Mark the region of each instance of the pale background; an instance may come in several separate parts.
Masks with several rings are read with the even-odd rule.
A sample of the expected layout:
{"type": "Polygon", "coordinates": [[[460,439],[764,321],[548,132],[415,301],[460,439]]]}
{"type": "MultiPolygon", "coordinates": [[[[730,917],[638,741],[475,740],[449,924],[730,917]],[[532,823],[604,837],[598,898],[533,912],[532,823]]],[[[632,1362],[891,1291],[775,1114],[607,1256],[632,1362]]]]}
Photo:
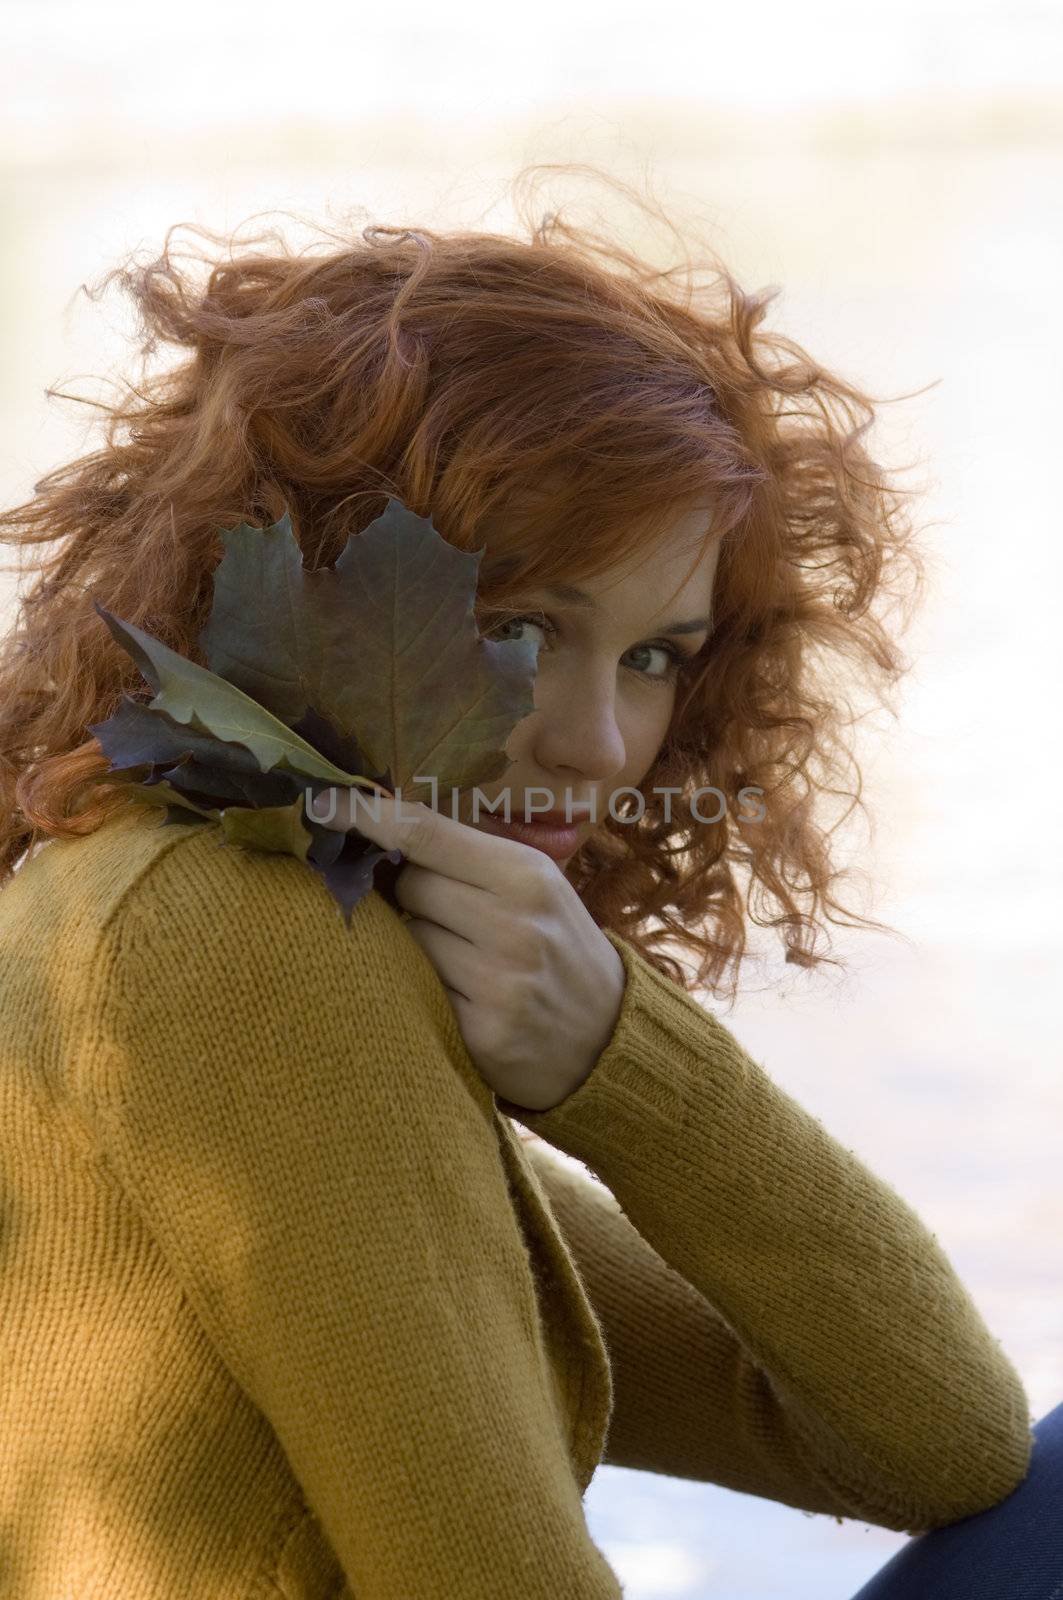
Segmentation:
{"type": "MultiPolygon", "coordinates": [[[[933,555],[932,591],[909,646],[916,659],[895,726],[880,721],[863,747],[877,833],[850,841],[870,888],[857,902],[904,936],[839,935],[848,977],[794,975],[771,947],[726,1021],[771,1075],[914,1206],[944,1247],[1027,1386],[1035,1419],[1063,1399],[1059,1022],[1061,852],[1058,837],[1061,527],[1058,499],[1063,157],[1063,14],[1054,5],[898,0],[872,14],[845,1],[741,7],[473,3],[446,10],[417,0],[378,16],[367,7],[184,2],[150,18],[139,5],[5,2],[0,60],[0,501],[13,505],[45,470],[95,444],[88,409],[45,399],[46,384],[95,394],[91,376],[132,370],[127,308],[116,290],[96,307],[77,293],[133,246],[155,253],[169,224],[186,220],[228,230],[257,212],[286,207],[327,224],[360,207],[367,222],[508,228],[505,186],[525,162],[587,160],[652,189],[673,214],[707,229],[747,288],[783,285],[769,321],[876,395],[927,392],[884,410],[878,447],[930,484],[919,511],[933,555]]],[[[634,1600],[708,1597],[846,1600],[905,1536],[817,1517],[710,1486],[601,1467],[586,1497],[589,1526],[634,1600]]],[[[545,192],[542,206],[587,204],[612,220],[609,197],[572,182],[545,192]]]]}

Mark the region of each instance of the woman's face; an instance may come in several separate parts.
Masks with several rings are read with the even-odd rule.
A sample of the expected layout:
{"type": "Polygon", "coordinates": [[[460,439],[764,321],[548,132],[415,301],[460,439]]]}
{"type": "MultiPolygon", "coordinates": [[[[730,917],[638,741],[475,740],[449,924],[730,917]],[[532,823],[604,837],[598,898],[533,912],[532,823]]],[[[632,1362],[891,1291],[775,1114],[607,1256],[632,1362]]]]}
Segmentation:
{"type": "MultiPolygon", "coordinates": [[[[543,589],[531,589],[506,605],[540,614],[538,619],[503,621],[487,629],[493,639],[532,639],[540,643],[534,690],[535,710],[514,727],[504,748],[512,763],[500,780],[478,786],[485,799],[495,802],[509,790],[511,819],[524,820],[527,799],[531,821],[548,806],[562,812],[570,795],[573,818],[594,803],[598,823],[608,815],[612,791],[639,784],[653,764],[668,730],[678,681],[671,655],[694,656],[708,638],[719,543],[715,538],[701,551],[709,521],[707,506],[678,515],[662,543],[636,567],[581,583],[587,603],[543,589]]],[[[576,846],[559,863],[562,869],[592,830],[593,820],[579,822],[576,846]]],[[[472,791],[461,797],[458,817],[471,823],[472,791]]]]}

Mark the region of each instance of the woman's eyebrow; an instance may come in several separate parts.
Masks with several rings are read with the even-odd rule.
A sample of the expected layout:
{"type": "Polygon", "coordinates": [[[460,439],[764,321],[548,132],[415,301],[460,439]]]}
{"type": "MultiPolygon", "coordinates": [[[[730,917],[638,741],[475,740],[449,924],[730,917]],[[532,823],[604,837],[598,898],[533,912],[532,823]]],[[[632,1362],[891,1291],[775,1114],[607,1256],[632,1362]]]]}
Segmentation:
{"type": "MultiPolygon", "coordinates": [[[[563,602],[577,607],[590,609],[597,608],[597,602],[584,591],[574,586],[563,584],[544,586],[543,593],[563,602]]],[[[661,627],[658,631],[667,633],[688,634],[711,628],[713,619],[706,617],[674,622],[661,627]]]]}

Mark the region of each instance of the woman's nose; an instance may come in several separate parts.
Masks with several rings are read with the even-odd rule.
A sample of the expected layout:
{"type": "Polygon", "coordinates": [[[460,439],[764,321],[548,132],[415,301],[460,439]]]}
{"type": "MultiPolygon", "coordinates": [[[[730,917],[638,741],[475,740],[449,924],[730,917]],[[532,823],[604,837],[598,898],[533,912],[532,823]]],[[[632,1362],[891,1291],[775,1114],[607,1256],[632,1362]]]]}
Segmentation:
{"type": "Polygon", "coordinates": [[[598,683],[584,675],[562,684],[555,679],[546,687],[533,715],[535,724],[534,743],[537,758],[548,770],[564,767],[579,771],[586,777],[605,780],[623,771],[626,755],[625,742],[616,717],[614,673],[608,683],[598,683]]]}

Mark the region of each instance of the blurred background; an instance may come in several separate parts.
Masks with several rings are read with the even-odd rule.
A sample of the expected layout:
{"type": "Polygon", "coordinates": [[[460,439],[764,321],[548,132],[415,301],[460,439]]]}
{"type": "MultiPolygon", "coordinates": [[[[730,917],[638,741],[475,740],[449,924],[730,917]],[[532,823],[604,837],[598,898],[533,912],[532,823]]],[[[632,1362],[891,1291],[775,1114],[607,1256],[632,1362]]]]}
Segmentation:
{"type": "MultiPolygon", "coordinates": [[[[100,396],[99,379],[136,375],[130,315],[116,287],[96,305],[79,292],[133,248],[156,254],[168,226],[188,220],[222,232],[277,209],[353,232],[370,223],[510,230],[509,184],[526,163],[590,162],[651,191],[681,228],[686,219],[722,253],[745,287],[781,286],[767,321],[878,397],[923,392],[883,408],[875,436],[884,458],[914,465],[932,576],[926,604],[906,643],[915,666],[897,700],[899,719],[866,726],[860,747],[874,829],[855,818],[845,848],[863,876],[852,902],[898,933],[836,933],[844,973],[797,973],[762,934],[739,1001],[718,1012],[769,1074],[908,1201],[938,1238],[1027,1387],[1034,1420],[1063,1399],[1061,1064],[1056,988],[1062,971],[1059,776],[1061,521],[1051,463],[1058,458],[1063,246],[1063,12],[1048,0],[898,0],[873,10],[834,0],[724,8],[540,1],[530,10],[474,1],[446,9],[413,0],[382,15],[354,5],[187,0],[159,15],[116,0],[2,0],[0,67],[0,495],[6,508],[27,497],[43,472],[97,444],[91,409],[45,397],[47,386],[100,396]]],[[[846,1600],[906,1537],[852,1521],[840,1524],[722,1488],[600,1467],[585,1500],[590,1529],[633,1599],[846,1600]]],[[[548,173],[540,207],[605,225],[656,260],[672,245],[592,182],[548,173]]],[[[17,584],[0,577],[0,624],[9,626],[17,584]]]]}

